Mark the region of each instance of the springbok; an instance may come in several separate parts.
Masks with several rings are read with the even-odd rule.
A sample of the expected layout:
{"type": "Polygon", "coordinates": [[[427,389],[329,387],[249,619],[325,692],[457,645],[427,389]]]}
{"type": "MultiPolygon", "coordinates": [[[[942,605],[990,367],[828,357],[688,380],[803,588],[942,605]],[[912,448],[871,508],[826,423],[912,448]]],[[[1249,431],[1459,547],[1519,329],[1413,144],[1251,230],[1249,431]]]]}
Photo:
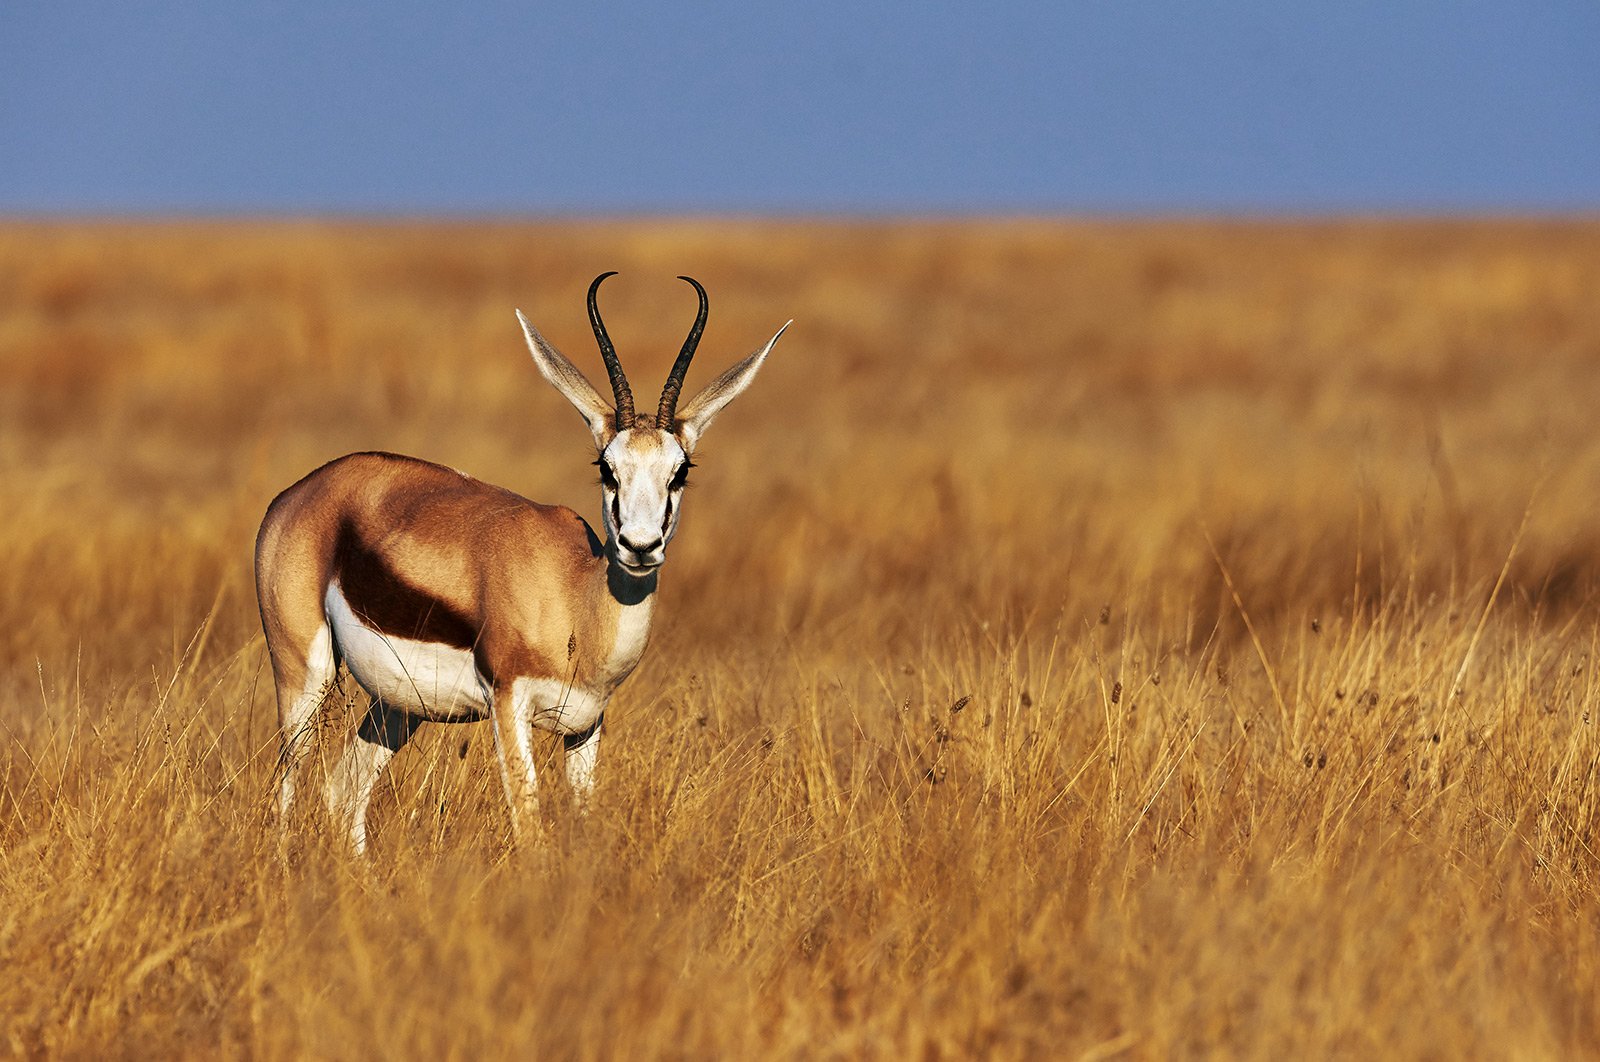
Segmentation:
{"type": "Polygon", "coordinates": [[[438,464],[387,453],[354,453],[329,462],[284,491],[269,506],[257,539],[255,562],[259,606],[276,682],[282,776],[277,802],[286,823],[310,738],[331,751],[324,800],[358,852],[366,849],[366,814],[377,778],[421,723],[491,720],[503,783],[517,837],[526,837],[538,820],[533,728],[563,735],[567,777],[581,808],[591,789],[607,703],[646,648],[660,565],[678,526],[682,495],[697,442],[719,412],[751,383],[784,329],[678,408],[679,392],[707,320],[705,288],[686,276],[700,297],[697,316],[667,379],[655,415],[636,413],[630,387],[595,302],[605,272],[588,287],[588,313],[612,386],[616,406],[608,405],[576,367],[517,312],[538,371],[583,415],[598,449],[604,540],[573,509],[536,503],[438,464]],[[332,707],[341,662],[371,699],[353,734],[332,707]]]}

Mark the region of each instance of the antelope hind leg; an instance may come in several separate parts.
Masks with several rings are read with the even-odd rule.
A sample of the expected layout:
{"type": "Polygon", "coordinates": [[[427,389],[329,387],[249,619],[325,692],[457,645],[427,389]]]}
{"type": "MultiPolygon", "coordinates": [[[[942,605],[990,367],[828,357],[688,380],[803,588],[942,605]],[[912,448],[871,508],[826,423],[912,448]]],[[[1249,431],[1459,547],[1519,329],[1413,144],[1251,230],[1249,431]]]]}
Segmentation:
{"type": "Polygon", "coordinates": [[[359,854],[365,853],[367,842],[367,814],[376,782],[393,757],[420,725],[418,720],[375,699],[327,778],[326,797],[328,809],[335,822],[344,828],[352,848],[359,854]]]}

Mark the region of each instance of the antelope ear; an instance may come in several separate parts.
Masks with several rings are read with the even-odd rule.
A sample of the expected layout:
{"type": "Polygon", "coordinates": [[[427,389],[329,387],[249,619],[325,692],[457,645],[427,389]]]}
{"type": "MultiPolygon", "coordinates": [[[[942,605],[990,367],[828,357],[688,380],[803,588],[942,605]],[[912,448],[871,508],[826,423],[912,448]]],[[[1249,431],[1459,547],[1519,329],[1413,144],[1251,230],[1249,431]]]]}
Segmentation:
{"type": "Polygon", "coordinates": [[[522,326],[534,362],[541,373],[578,411],[588,425],[598,448],[603,449],[615,435],[615,415],[613,407],[604,401],[582,373],[530,323],[521,311],[517,309],[516,314],[522,326]]]}
{"type": "Polygon", "coordinates": [[[692,453],[702,434],[723,408],[750,385],[772,348],[792,321],[785,324],[762,348],[728,369],[695,395],[678,413],[675,426],[676,432],[686,452],[692,453]]]}

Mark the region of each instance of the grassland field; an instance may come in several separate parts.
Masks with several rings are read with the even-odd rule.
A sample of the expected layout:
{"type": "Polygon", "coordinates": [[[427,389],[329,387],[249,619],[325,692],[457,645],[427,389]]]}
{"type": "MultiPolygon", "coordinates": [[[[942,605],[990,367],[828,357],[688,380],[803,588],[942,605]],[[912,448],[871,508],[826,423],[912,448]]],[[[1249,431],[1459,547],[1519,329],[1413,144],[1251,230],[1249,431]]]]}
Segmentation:
{"type": "Polygon", "coordinates": [[[0,223],[0,1055],[28,1058],[1571,1058],[1600,1052],[1600,222],[1569,221],[1126,222],[0,223]],[[541,843],[515,847],[486,727],[430,727],[398,756],[374,805],[372,854],[356,860],[315,816],[282,838],[268,812],[276,758],[275,709],[250,572],[254,530],[274,493],[327,459],[360,448],[409,452],[597,518],[592,448],[580,419],[533,371],[512,312],[518,306],[588,372],[604,379],[582,307],[587,281],[611,268],[605,315],[638,391],[654,396],[694,312],[682,272],[708,287],[712,311],[689,390],[795,318],[761,376],[708,433],[665,570],[650,652],[613,702],[592,813],[574,816],[549,742],[541,843]]]}

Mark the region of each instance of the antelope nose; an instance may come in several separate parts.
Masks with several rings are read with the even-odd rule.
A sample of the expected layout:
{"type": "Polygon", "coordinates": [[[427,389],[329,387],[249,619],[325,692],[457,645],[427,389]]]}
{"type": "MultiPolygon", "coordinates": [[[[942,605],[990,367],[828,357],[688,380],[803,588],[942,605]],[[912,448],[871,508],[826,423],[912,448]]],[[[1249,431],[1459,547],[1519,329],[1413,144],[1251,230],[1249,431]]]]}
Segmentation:
{"type": "Polygon", "coordinates": [[[659,536],[646,543],[637,544],[625,535],[619,535],[620,544],[633,553],[642,555],[651,553],[661,546],[662,540],[659,536]]]}

